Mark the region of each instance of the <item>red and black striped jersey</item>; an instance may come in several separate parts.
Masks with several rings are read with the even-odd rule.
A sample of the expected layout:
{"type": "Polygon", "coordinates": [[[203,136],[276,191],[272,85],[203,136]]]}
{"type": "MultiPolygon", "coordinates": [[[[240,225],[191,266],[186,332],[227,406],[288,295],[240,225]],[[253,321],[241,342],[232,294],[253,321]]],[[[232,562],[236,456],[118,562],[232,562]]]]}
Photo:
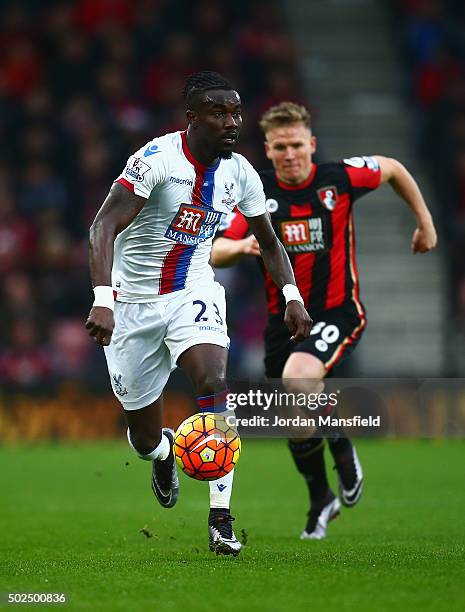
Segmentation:
{"type": "MultiPolygon", "coordinates": [[[[297,284],[306,306],[313,314],[343,305],[347,301],[354,301],[361,316],[364,311],[359,299],[359,285],[355,255],[355,242],[352,206],[355,200],[380,186],[381,173],[376,158],[364,156],[346,159],[339,163],[312,164],[311,174],[305,182],[294,187],[279,181],[272,170],[260,173],[267,199],[266,203],[276,234],[283,244],[290,258],[297,284]]],[[[247,221],[240,212],[234,210],[225,221],[218,235],[237,240],[245,237],[249,232],[247,221]]],[[[269,314],[278,314],[284,311],[285,303],[281,292],[272,280],[260,257],[258,258],[265,281],[269,314]]]]}

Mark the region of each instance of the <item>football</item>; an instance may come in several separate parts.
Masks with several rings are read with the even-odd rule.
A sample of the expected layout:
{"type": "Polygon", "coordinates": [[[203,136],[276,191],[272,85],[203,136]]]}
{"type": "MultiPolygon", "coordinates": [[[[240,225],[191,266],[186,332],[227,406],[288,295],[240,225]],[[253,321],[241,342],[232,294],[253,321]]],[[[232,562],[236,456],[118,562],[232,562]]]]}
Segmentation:
{"type": "Polygon", "coordinates": [[[175,433],[174,452],[177,463],[186,475],[199,480],[213,480],[223,477],[235,467],[239,459],[241,450],[241,443],[240,438],[236,430],[228,425],[223,415],[211,413],[200,413],[192,416],[182,422],[175,433]]]}

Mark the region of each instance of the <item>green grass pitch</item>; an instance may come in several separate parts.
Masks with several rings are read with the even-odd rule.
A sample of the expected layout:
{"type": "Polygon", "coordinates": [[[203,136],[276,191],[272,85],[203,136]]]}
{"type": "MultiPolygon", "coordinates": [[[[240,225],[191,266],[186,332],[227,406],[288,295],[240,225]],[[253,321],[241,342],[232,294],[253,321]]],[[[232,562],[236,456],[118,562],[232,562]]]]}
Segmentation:
{"type": "Polygon", "coordinates": [[[248,541],[240,558],[218,558],[208,551],[206,524],[208,486],[181,475],[181,491],[177,506],[169,511],[158,506],[149,488],[150,466],[136,459],[124,443],[106,443],[4,447],[0,449],[1,473],[0,534],[0,592],[65,592],[70,600],[65,609],[87,610],[226,611],[324,611],[465,610],[465,442],[364,441],[357,444],[366,475],[366,488],[359,506],[344,511],[330,526],[328,539],[318,542],[302,542],[298,539],[307,512],[307,496],[303,481],[294,470],[284,441],[245,441],[236,476],[233,506],[236,533],[246,530],[248,541]]]}

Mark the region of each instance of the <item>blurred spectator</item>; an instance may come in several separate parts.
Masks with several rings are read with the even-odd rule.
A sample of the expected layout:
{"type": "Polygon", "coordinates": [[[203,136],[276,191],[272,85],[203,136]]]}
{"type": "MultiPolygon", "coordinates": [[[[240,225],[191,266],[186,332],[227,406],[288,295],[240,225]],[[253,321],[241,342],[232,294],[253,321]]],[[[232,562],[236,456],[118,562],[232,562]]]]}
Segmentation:
{"type": "Polygon", "coordinates": [[[57,42],[52,59],[48,66],[47,85],[57,100],[64,101],[75,95],[90,92],[93,88],[93,78],[94,64],[91,44],[88,38],[80,32],[75,31],[63,33],[61,37],[57,42]]]}
{"type": "Polygon", "coordinates": [[[53,224],[45,228],[40,237],[38,252],[39,269],[37,273],[37,284],[40,289],[44,303],[48,311],[59,317],[72,316],[80,316],[84,319],[86,314],[85,310],[89,304],[90,287],[86,268],[78,268],[75,264],[77,256],[76,252],[80,245],[74,243],[70,235],[61,227],[53,224]]]}
{"type": "Polygon", "coordinates": [[[47,337],[47,328],[48,324],[47,313],[35,289],[35,285],[32,280],[27,274],[20,272],[13,272],[4,278],[2,285],[2,298],[0,310],[0,331],[1,337],[6,339],[13,324],[16,319],[32,321],[37,325],[39,339],[44,342],[47,337]]]}
{"type": "Polygon", "coordinates": [[[38,85],[41,75],[41,65],[38,57],[31,42],[26,39],[19,39],[11,44],[4,52],[0,70],[4,81],[6,92],[14,98],[19,98],[23,97],[31,91],[38,85]]]}
{"type": "Polygon", "coordinates": [[[29,92],[27,97],[24,100],[24,104],[23,108],[24,114],[23,120],[29,122],[49,121],[53,119],[54,111],[54,106],[49,91],[41,87],[37,87],[29,92]]]}
{"type": "Polygon", "coordinates": [[[2,35],[0,39],[0,48],[3,57],[8,48],[18,42],[26,40],[32,36],[33,28],[30,17],[25,6],[21,6],[15,2],[10,2],[10,6],[6,3],[4,10],[0,15],[0,26],[2,31],[2,35]]]}
{"type": "Polygon", "coordinates": [[[54,322],[51,330],[49,352],[51,361],[51,365],[55,379],[73,379],[80,378],[84,372],[88,372],[89,358],[93,347],[92,341],[89,337],[80,319],[61,319],[54,322]]]}
{"type": "Polygon", "coordinates": [[[26,124],[19,139],[19,143],[20,149],[18,153],[19,160],[26,162],[32,160],[52,161],[54,156],[54,149],[53,134],[45,125],[37,124],[26,124]]]}
{"type": "Polygon", "coordinates": [[[192,21],[196,34],[196,38],[201,41],[202,51],[211,54],[211,47],[216,44],[220,43],[224,38],[228,36],[228,17],[224,5],[214,0],[200,0],[193,4],[193,14],[192,21]]]}
{"type": "Polygon", "coordinates": [[[36,233],[33,225],[31,221],[20,217],[16,212],[12,193],[5,188],[0,188],[0,276],[18,269],[30,269],[34,257],[36,244],[36,233]]]}
{"type": "Polygon", "coordinates": [[[76,15],[78,24],[86,31],[90,33],[101,31],[116,24],[124,28],[129,29],[133,22],[133,17],[134,13],[137,9],[131,1],[127,0],[100,0],[97,2],[94,0],[78,0],[76,15]]]}
{"type": "Polygon", "coordinates": [[[75,95],[64,108],[61,116],[63,127],[75,141],[76,146],[86,141],[93,140],[103,134],[104,128],[104,122],[98,115],[95,101],[89,96],[75,95]]]}
{"type": "Polygon", "coordinates": [[[10,327],[9,342],[8,348],[0,349],[0,381],[7,384],[25,387],[34,387],[47,381],[52,373],[50,357],[44,345],[39,343],[37,323],[27,318],[14,321],[10,327]]]}
{"type": "Polygon", "coordinates": [[[194,44],[194,39],[191,33],[183,32],[174,32],[167,38],[160,57],[148,58],[149,63],[144,78],[144,93],[148,102],[161,105],[165,110],[167,104],[179,104],[179,97],[182,87],[177,89],[177,99],[172,94],[174,78],[176,81],[176,88],[181,82],[183,83],[188,75],[196,70],[198,66],[195,61],[194,44]]]}
{"type": "Polygon", "coordinates": [[[66,204],[66,193],[64,184],[59,178],[53,175],[50,166],[45,162],[37,160],[29,162],[24,173],[18,196],[18,203],[19,211],[25,215],[33,216],[42,211],[49,209],[64,212],[66,204]]]}
{"type": "Polygon", "coordinates": [[[80,205],[80,224],[83,229],[90,226],[96,214],[99,207],[105,198],[107,194],[112,181],[110,160],[110,154],[108,148],[103,140],[95,140],[97,141],[87,143],[83,146],[80,152],[79,166],[77,172],[79,177],[80,205]]]}

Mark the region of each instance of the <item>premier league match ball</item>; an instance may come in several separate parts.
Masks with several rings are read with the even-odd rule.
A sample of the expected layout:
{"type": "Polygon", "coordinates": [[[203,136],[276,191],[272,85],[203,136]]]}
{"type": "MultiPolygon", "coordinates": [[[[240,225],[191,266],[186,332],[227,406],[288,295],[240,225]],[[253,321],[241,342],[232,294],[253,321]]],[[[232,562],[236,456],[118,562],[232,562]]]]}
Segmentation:
{"type": "Polygon", "coordinates": [[[200,413],[192,416],[182,422],[175,433],[174,452],[177,463],[186,475],[199,480],[213,480],[223,477],[235,467],[239,459],[241,450],[241,443],[240,438],[236,430],[228,425],[223,415],[211,413],[200,413]]]}

